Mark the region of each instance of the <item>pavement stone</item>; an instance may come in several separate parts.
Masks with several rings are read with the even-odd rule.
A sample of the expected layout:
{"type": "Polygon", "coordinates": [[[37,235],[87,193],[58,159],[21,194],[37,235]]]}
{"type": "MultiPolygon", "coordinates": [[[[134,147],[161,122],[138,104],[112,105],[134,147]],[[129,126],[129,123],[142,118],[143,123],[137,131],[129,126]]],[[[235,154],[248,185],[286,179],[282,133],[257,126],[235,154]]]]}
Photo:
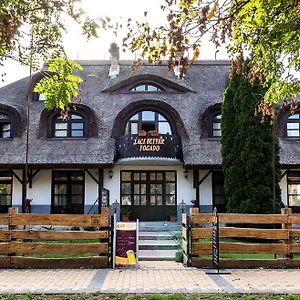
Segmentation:
{"type": "Polygon", "coordinates": [[[189,268],[182,266],[182,264],[171,262],[142,262],[138,268],[122,269],[110,269],[46,270],[0,270],[0,293],[11,293],[20,294],[29,292],[38,294],[81,293],[93,293],[97,292],[104,293],[199,293],[273,293],[283,294],[300,293],[300,270],[296,269],[274,270],[263,269],[245,270],[225,270],[231,273],[227,274],[212,275],[212,270],[189,268]]]}

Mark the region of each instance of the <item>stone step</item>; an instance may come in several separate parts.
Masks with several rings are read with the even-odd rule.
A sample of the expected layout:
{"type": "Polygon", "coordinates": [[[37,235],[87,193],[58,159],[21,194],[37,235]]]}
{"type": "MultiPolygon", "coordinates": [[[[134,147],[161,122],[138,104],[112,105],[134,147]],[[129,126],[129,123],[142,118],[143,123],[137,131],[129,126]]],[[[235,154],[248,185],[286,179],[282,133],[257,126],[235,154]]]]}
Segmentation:
{"type": "Polygon", "coordinates": [[[140,250],[139,253],[139,260],[144,261],[165,261],[163,260],[170,261],[174,261],[177,250],[140,250]]]}
{"type": "Polygon", "coordinates": [[[174,240],[141,240],[143,241],[139,241],[139,249],[142,250],[175,250],[179,249],[179,247],[178,243],[174,240]]]}
{"type": "Polygon", "coordinates": [[[139,234],[139,240],[173,240],[174,238],[174,234],[171,232],[164,231],[158,232],[148,232],[140,231],[139,234]]]}

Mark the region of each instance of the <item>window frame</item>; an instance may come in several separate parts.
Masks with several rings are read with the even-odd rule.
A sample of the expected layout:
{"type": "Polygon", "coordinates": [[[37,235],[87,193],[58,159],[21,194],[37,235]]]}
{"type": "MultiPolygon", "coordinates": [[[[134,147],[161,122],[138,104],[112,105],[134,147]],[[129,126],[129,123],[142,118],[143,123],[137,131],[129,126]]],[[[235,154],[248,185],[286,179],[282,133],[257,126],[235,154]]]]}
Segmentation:
{"type": "Polygon", "coordinates": [[[154,207],[158,206],[164,208],[172,207],[177,205],[178,192],[177,189],[177,170],[122,170],[120,173],[120,206],[128,206],[132,207],[137,206],[141,206],[145,208],[150,207],[154,207]],[[151,192],[151,185],[161,185],[161,193],[155,193],[151,192]],[[173,193],[167,193],[167,184],[175,184],[175,189],[173,193]],[[123,192],[122,184],[130,184],[130,192],[128,193],[123,192]],[[131,204],[123,204],[123,196],[129,196],[131,204]],[[174,197],[174,204],[167,204],[167,197],[174,197]],[[123,179],[123,173],[130,173],[130,179],[123,179]],[[167,178],[167,173],[173,173],[174,177],[172,180],[167,178]],[[145,193],[141,193],[141,185],[146,185],[145,193]],[[135,204],[135,196],[139,196],[139,204],[135,204]],[[145,196],[145,204],[141,204],[141,196],[145,196]],[[155,196],[155,204],[151,203],[151,196],[155,196]],[[157,196],[161,196],[161,204],[158,204],[157,196]],[[139,185],[139,192],[135,192],[135,186],[139,185]],[[155,174],[155,179],[151,178],[151,174],[155,174]],[[162,174],[162,178],[158,178],[158,174],[162,174]],[[139,178],[133,177],[138,174],[139,178]],[[144,174],[145,178],[142,178],[142,174],[144,174]],[[149,197],[149,199],[146,198],[149,197]]]}
{"type": "Polygon", "coordinates": [[[213,206],[212,209],[214,209],[214,207],[217,207],[218,212],[226,213],[226,201],[224,187],[224,175],[222,171],[220,170],[214,170],[216,171],[212,171],[212,179],[211,177],[212,184],[212,202],[213,206]],[[215,204],[215,200],[217,196],[222,196],[224,201],[224,203],[220,204],[215,204]],[[223,193],[220,193],[216,191],[216,186],[222,186],[223,190],[223,193]]]}
{"type": "Polygon", "coordinates": [[[135,83],[135,84],[129,87],[128,91],[130,92],[134,92],[134,93],[138,92],[145,93],[151,93],[164,92],[165,90],[162,86],[156,83],[152,82],[138,82],[140,83],[135,83]],[[149,90],[149,86],[154,87],[158,90],[149,90]],[[144,90],[136,90],[136,88],[141,87],[144,86],[144,90]]]}
{"type": "Polygon", "coordinates": [[[284,125],[285,131],[284,136],[289,139],[299,139],[300,137],[300,111],[296,111],[294,114],[288,113],[285,119],[285,127],[284,125]],[[290,129],[288,128],[288,124],[298,124],[298,129],[290,129]],[[297,131],[298,133],[298,135],[294,136],[290,136],[288,135],[288,131],[297,131]],[[298,118],[296,119],[290,118],[296,115],[298,115],[298,118]]]}
{"type": "Polygon", "coordinates": [[[0,171],[0,184],[9,184],[10,186],[10,194],[4,193],[0,195],[3,195],[10,196],[10,204],[8,205],[0,205],[0,213],[7,213],[9,208],[12,207],[12,203],[13,185],[13,175],[11,171],[0,171]],[[10,179],[4,180],[1,179],[1,177],[10,177],[10,179]]]}
{"type": "Polygon", "coordinates": [[[221,111],[215,111],[215,112],[211,114],[210,125],[209,136],[210,138],[221,139],[222,135],[221,129],[221,120],[222,116],[221,111]],[[220,124],[219,126],[220,128],[214,128],[214,124],[220,124]],[[220,131],[220,135],[216,135],[213,133],[220,131]],[[220,117],[220,118],[217,117],[221,116],[220,117]]]}
{"type": "Polygon", "coordinates": [[[288,171],[287,174],[287,199],[288,207],[295,208],[299,208],[300,210],[300,205],[291,205],[290,196],[300,196],[300,191],[298,195],[298,193],[291,194],[289,191],[289,185],[299,185],[300,187],[300,171],[288,171]],[[295,175],[292,177],[299,177],[299,179],[297,180],[291,180],[292,175],[295,175]]]}
{"type": "Polygon", "coordinates": [[[52,170],[51,193],[51,214],[84,214],[85,198],[85,172],[82,170],[52,170]],[[55,195],[66,195],[66,204],[64,208],[58,208],[55,204],[55,195]],[[58,184],[63,184],[67,185],[66,194],[55,193],[55,185],[60,185],[58,184]],[[72,193],[72,186],[75,184],[82,186],[82,194],[76,194],[72,193]],[[82,203],[75,205],[77,204],[72,203],[72,195],[82,195],[82,203]],[[72,176],[77,173],[82,175],[82,180],[72,180],[72,176]],[[55,176],[59,174],[63,174],[66,173],[66,179],[57,179],[55,176]]]}
{"type": "Polygon", "coordinates": [[[54,139],[75,139],[73,140],[83,139],[88,137],[88,119],[87,119],[85,114],[80,111],[75,111],[77,112],[71,111],[73,112],[70,112],[67,120],[59,119],[62,116],[58,113],[56,113],[50,117],[50,129],[48,133],[48,137],[54,139]],[[72,124],[76,124],[81,123],[83,124],[83,129],[81,130],[74,129],[72,128],[72,124]],[[67,124],[66,129],[62,129],[60,130],[56,128],[56,124],[61,124],[59,123],[66,124],[67,124]],[[83,135],[81,136],[72,136],[72,131],[82,131],[83,135]],[[66,136],[56,136],[55,133],[60,131],[66,131],[66,136]],[[80,117],[82,119],[72,119],[72,115],[76,115],[80,117]]]}
{"type": "Polygon", "coordinates": [[[3,140],[11,139],[12,137],[12,119],[10,115],[6,112],[0,111],[0,115],[6,116],[8,118],[4,119],[0,118],[0,139],[3,140]],[[6,125],[10,125],[9,128],[9,130],[5,130],[4,132],[3,126],[6,125]],[[9,136],[7,137],[3,137],[3,133],[5,132],[9,132],[9,136]]]}
{"type": "Polygon", "coordinates": [[[142,127],[143,124],[154,124],[154,129],[152,130],[156,130],[159,134],[172,135],[174,135],[174,127],[167,117],[162,113],[158,111],[151,109],[147,109],[143,110],[140,110],[130,115],[130,117],[126,120],[125,125],[123,131],[123,135],[133,135],[138,134],[139,130],[143,130],[142,127]],[[163,123],[167,123],[169,125],[170,129],[170,133],[160,133],[159,130],[159,125],[163,123]],[[154,120],[143,120],[143,112],[153,112],[154,114],[154,120]],[[137,133],[132,133],[132,129],[131,124],[134,124],[132,123],[137,124],[137,133]],[[137,119],[131,120],[135,115],[137,115],[137,119]],[[160,120],[160,115],[164,119],[160,120]]]}

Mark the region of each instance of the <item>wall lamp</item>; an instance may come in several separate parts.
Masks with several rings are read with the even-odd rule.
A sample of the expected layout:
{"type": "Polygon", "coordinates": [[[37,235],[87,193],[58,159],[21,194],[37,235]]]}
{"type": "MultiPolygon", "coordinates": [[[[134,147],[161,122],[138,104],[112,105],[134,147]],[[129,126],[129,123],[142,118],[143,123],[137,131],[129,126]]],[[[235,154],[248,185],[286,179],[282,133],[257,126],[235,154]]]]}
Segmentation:
{"type": "Polygon", "coordinates": [[[184,177],[187,178],[188,177],[188,173],[189,173],[187,169],[185,169],[184,172],[184,177]]]}
{"type": "Polygon", "coordinates": [[[109,176],[109,178],[113,178],[113,170],[111,168],[108,172],[109,176]]]}

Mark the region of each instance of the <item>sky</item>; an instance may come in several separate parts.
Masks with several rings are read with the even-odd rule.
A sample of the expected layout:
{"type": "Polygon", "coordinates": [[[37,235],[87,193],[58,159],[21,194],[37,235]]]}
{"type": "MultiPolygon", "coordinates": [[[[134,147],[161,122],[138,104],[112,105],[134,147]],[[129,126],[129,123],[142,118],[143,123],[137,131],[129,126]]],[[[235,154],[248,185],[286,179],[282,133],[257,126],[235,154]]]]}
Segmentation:
{"type": "MultiPolygon", "coordinates": [[[[144,20],[144,11],[148,11],[147,19],[151,24],[159,26],[165,24],[165,19],[160,7],[164,2],[163,0],[82,0],[83,8],[90,17],[94,18],[108,16],[114,21],[122,20],[125,21],[129,18],[139,20],[144,20]]],[[[89,42],[81,34],[80,26],[66,20],[68,31],[64,38],[64,45],[69,59],[76,60],[98,60],[109,59],[108,49],[112,42],[116,42],[121,46],[122,39],[126,31],[119,33],[117,38],[110,33],[103,31],[99,32],[99,39],[92,38],[89,42]]],[[[4,82],[0,82],[0,87],[8,84],[29,75],[29,68],[21,65],[13,61],[8,61],[1,69],[0,74],[6,73],[4,82]]],[[[215,59],[215,48],[213,44],[206,40],[200,54],[200,59],[215,59]]],[[[121,50],[120,55],[120,59],[134,59],[135,55],[128,52],[124,54],[121,50]]],[[[227,59],[226,51],[223,49],[218,54],[217,59],[227,59]]]]}

